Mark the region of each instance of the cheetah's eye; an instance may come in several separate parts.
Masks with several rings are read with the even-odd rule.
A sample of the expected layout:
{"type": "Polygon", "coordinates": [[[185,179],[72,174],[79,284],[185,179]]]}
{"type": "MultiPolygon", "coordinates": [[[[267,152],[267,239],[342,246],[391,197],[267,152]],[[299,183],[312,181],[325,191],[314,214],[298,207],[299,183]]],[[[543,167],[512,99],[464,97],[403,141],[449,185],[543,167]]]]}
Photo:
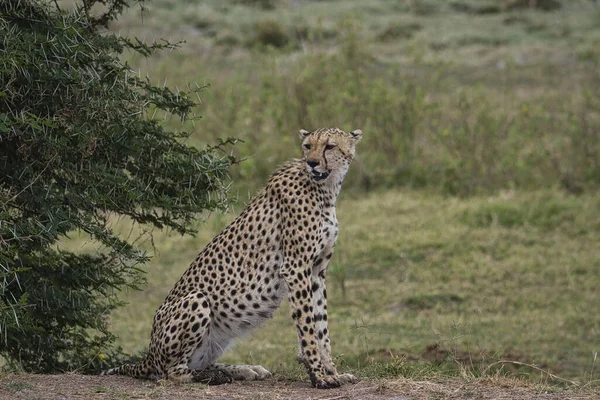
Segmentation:
{"type": "Polygon", "coordinates": [[[311,149],[311,145],[309,144],[305,144],[303,147],[307,150],[310,150],[311,149]]]}
{"type": "Polygon", "coordinates": [[[326,150],[330,150],[334,148],[335,147],[337,146],[334,144],[327,144],[325,148],[326,150]]]}

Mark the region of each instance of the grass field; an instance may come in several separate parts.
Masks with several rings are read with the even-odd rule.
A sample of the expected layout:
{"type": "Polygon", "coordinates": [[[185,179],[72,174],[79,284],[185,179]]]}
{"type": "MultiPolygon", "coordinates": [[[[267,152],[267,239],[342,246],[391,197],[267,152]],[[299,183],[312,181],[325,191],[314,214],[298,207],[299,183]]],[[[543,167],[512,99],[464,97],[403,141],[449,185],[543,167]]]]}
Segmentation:
{"type": "MultiPolygon", "coordinates": [[[[344,129],[362,128],[366,133],[361,156],[362,167],[352,170],[350,187],[367,190],[380,186],[434,187],[443,192],[457,195],[488,194],[503,189],[533,189],[558,185],[574,193],[599,188],[600,179],[600,96],[595,88],[600,84],[600,5],[588,0],[562,1],[562,8],[551,11],[508,9],[499,1],[409,1],[178,1],[156,0],[143,12],[134,7],[112,29],[148,41],[163,38],[187,40],[180,49],[146,59],[133,55],[127,56],[133,67],[154,82],[184,89],[187,82],[211,86],[201,94],[200,122],[184,127],[192,132],[190,142],[199,146],[230,135],[244,140],[233,152],[249,159],[233,171],[234,177],[258,186],[278,163],[295,154],[295,131],[336,124],[344,129]]],[[[172,128],[182,128],[177,121],[168,120],[172,128]]]]}
{"type": "MultiPolygon", "coordinates": [[[[591,386],[598,383],[600,339],[600,199],[600,5],[592,0],[544,1],[561,7],[547,11],[507,7],[508,1],[483,0],[327,1],[257,0],[155,0],[142,12],[135,6],[109,29],[150,41],[161,38],[187,41],[177,50],[146,58],[127,53],[125,60],[153,81],[184,89],[186,82],[208,84],[197,112],[203,118],[182,128],[192,131],[188,143],[200,146],[231,135],[245,140],[231,150],[246,160],[232,170],[234,189],[240,200],[232,214],[211,216],[195,238],[154,233],[156,256],[148,267],[148,288],[122,295],[130,304],[113,315],[111,323],[125,350],[136,353],[147,346],[153,313],[178,277],[207,242],[234,217],[277,164],[299,153],[296,130],[336,125],[344,129],[361,128],[365,133],[337,210],[342,230],[329,273],[333,350],[344,369],[357,370],[358,376],[419,378],[513,374],[544,382],[563,383],[540,369],[591,386]]],[[[303,376],[295,361],[296,338],[286,304],[268,325],[232,348],[226,356],[227,361],[262,364],[287,376],[303,376]]],[[[165,117],[165,124],[180,129],[179,122],[165,117]]],[[[78,248],[80,240],[65,245],[78,248]]]]}
{"type": "MultiPolygon", "coordinates": [[[[456,375],[462,373],[476,376],[498,372],[491,364],[499,360],[516,361],[534,365],[566,378],[587,382],[597,379],[596,363],[600,334],[600,316],[595,311],[600,300],[598,269],[600,265],[600,202],[597,196],[571,197],[556,191],[505,192],[496,196],[463,200],[422,191],[383,191],[356,198],[347,196],[340,201],[338,213],[341,229],[338,246],[329,271],[330,312],[333,346],[339,364],[367,376],[405,376],[456,375]]],[[[134,353],[147,347],[152,316],[172,285],[200,249],[232,218],[228,216],[210,218],[197,239],[153,235],[158,254],[148,267],[148,287],[142,292],[131,292],[125,297],[131,304],[114,314],[111,322],[125,349],[134,353]]],[[[302,373],[295,362],[296,338],[288,307],[284,305],[273,320],[249,338],[241,341],[226,354],[230,362],[263,364],[267,368],[292,374],[302,373]]],[[[506,364],[503,372],[529,375],[535,379],[548,379],[536,369],[506,364]]]]}

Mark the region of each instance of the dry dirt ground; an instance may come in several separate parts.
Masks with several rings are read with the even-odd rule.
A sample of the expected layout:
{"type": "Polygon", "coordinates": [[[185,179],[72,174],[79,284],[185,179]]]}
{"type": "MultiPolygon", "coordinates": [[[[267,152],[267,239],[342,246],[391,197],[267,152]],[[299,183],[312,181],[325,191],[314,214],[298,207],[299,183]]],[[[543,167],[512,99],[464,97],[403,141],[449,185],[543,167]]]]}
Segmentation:
{"type": "Polygon", "coordinates": [[[550,387],[537,386],[518,381],[501,378],[482,379],[471,381],[455,381],[437,382],[413,381],[404,379],[392,380],[366,380],[337,389],[323,390],[314,389],[306,382],[272,379],[261,382],[235,383],[210,387],[198,384],[178,385],[135,380],[127,377],[105,376],[90,376],[74,374],[53,375],[1,374],[0,379],[0,399],[95,399],[193,399],[198,400],[255,399],[310,400],[374,400],[384,399],[407,400],[436,399],[504,399],[517,400],[600,399],[599,395],[584,391],[560,390],[550,387]]]}

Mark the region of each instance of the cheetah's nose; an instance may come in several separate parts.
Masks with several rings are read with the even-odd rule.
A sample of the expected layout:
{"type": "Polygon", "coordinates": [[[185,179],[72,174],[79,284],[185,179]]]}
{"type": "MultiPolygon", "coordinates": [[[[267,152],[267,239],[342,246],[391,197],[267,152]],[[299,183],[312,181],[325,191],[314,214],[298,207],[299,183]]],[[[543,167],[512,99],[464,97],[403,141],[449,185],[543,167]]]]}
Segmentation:
{"type": "Polygon", "coordinates": [[[308,166],[310,166],[312,168],[316,167],[319,163],[318,161],[312,160],[308,160],[307,162],[308,166]]]}

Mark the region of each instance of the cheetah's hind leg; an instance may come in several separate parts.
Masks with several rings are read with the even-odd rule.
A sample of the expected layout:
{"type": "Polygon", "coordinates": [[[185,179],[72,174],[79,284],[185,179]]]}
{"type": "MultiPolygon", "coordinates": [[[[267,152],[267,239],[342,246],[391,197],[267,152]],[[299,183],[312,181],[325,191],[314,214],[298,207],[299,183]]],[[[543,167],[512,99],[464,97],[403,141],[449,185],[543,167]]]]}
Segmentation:
{"type": "Polygon", "coordinates": [[[272,376],[272,375],[268,370],[263,367],[259,365],[240,365],[218,364],[213,364],[207,368],[207,371],[217,371],[222,372],[226,374],[235,380],[263,380],[272,376]]]}
{"type": "Polygon", "coordinates": [[[164,323],[162,327],[155,337],[157,350],[161,354],[166,365],[166,374],[168,379],[181,383],[192,382],[199,382],[212,385],[232,382],[233,378],[227,371],[198,369],[190,368],[195,353],[200,349],[200,357],[204,357],[202,349],[206,349],[210,335],[210,327],[211,313],[209,301],[201,293],[190,293],[173,302],[166,311],[172,317],[164,323]]]}

